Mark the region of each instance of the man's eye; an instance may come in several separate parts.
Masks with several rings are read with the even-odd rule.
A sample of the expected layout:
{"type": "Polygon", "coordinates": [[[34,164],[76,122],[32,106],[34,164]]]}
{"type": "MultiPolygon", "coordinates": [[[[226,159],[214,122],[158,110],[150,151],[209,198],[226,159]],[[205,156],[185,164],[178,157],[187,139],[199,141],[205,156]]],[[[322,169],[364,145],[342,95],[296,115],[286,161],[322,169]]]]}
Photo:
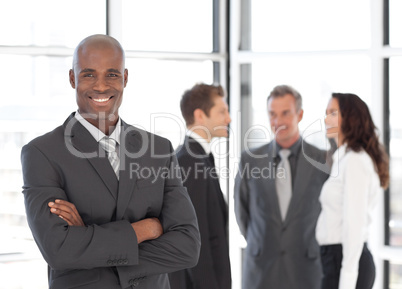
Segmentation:
{"type": "Polygon", "coordinates": [[[108,75],[110,76],[108,77],[117,77],[119,75],[112,73],[108,75]]]}
{"type": "Polygon", "coordinates": [[[84,77],[93,77],[93,74],[89,73],[88,74],[84,74],[84,77]]]}

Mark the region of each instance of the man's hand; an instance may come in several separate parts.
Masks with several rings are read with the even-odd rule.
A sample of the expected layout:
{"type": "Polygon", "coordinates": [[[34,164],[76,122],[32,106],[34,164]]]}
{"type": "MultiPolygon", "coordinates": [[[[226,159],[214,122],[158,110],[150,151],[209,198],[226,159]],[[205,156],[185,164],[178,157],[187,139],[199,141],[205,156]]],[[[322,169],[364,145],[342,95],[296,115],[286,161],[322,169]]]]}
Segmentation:
{"type": "Polygon", "coordinates": [[[157,238],[163,234],[163,229],[161,224],[158,218],[148,218],[131,224],[137,236],[138,245],[139,244],[144,241],[148,240],[152,240],[157,238]]]}
{"type": "Polygon", "coordinates": [[[50,208],[51,213],[57,215],[68,223],[68,225],[73,226],[85,226],[85,225],[80,216],[74,204],[64,200],[56,199],[55,202],[49,202],[48,205],[50,208]]]}

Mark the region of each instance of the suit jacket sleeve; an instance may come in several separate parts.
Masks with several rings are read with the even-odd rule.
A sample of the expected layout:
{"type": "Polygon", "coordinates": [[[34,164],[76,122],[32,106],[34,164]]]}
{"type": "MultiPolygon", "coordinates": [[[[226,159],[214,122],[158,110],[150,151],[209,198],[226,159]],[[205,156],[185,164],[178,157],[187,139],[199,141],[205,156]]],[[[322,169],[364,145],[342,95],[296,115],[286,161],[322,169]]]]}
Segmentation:
{"type": "Polygon", "coordinates": [[[243,155],[239,164],[239,170],[236,176],[234,190],[235,213],[237,222],[241,233],[246,239],[247,235],[247,229],[249,218],[249,195],[248,197],[249,192],[247,184],[247,165],[245,165],[244,156],[243,155]]]}
{"type": "MultiPolygon", "coordinates": [[[[118,268],[120,276],[127,275],[125,279],[140,278],[144,278],[144,276],[165,273],[169,273],[197,265],[201,245],[200,236],[195,211],[187,192],[186,188],[183,187],[180,174],[172,173],[165,180],[165,188],[163,206],[160,217],[161,222],[165,233],[157,239],[144,242],[139,245],[139,256],[140,260],[138,265],[118,268]]],[[[170,172],[180,172],[175,154],[171,146],[171,155],[168,166],[170,172]]],[[[128,283],[123,285],[128,287],[128,283]]]]}
{"type": "Polygon", "coordinates": [[[76,226],[68,226],[66,222],[57,216],[51,213],[47,203],[58,198],[68,200],[68,197],[63,189],[62,179],[45,154],[33,145],[25,145],[22,150],[21,158],[24,182],[23,191],[28,222],[40,250],[48,264],[55,269],[85,269],[110,266],[110,259],[124,259],[130,265],[138,264],[138,249],[136,236],[129,222],[125,221],[114,222],[101,225],[94,225],[82,227],[76,226]]]}

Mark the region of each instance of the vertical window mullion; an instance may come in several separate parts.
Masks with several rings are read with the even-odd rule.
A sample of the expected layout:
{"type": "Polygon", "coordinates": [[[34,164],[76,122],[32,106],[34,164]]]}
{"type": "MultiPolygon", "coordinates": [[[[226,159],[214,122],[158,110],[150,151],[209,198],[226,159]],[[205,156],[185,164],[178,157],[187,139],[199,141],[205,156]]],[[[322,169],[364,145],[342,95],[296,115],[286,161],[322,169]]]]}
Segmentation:
{"type": "MultiPolygon", "coordinates": [[[[389,118],[390,114],[389,105],[389,59],[387,58],[383,60],[384,69],[383,84],[383,132],[384,144],[387,154],[390,155],[390,123],[389,118]]],[[[384,193],[384,245],[390,245],[390,229],[389,225],[390,219],[390,189],[388,188],[384,193]]],[[[390,264],[388,260],[384,260],[383,275],[383,279],[384,289],[389,288],[390,282],[390,264]]],[[[384,39],[384,43],[387,37],[388,33],[384,33],[384,39]]],[[[384,2],[384,4],[384,11],[388,11],[384,2]]],[[[385,32],[386,28],[384,25],[384,32],[385,32]]],[[[388,0],[383,1],[388,3],[388,0]]],[[[384,23],[386,22],[384,19],[384,23]]]]}

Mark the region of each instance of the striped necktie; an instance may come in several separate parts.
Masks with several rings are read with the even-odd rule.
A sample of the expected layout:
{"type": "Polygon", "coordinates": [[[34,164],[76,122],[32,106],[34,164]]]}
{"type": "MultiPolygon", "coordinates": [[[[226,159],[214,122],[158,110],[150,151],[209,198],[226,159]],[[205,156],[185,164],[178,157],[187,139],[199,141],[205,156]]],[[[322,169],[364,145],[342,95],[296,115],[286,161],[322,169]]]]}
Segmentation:
{"type": "Polygon", "coordinates": [[[105,136],[105,137],[100,140],[99,142],[102,148],[107,152],[108,158],[109,161],[118,179],[119,179],[119,172],[120,160],[116,151],[116,142],[115,140],[105,136]]]}

